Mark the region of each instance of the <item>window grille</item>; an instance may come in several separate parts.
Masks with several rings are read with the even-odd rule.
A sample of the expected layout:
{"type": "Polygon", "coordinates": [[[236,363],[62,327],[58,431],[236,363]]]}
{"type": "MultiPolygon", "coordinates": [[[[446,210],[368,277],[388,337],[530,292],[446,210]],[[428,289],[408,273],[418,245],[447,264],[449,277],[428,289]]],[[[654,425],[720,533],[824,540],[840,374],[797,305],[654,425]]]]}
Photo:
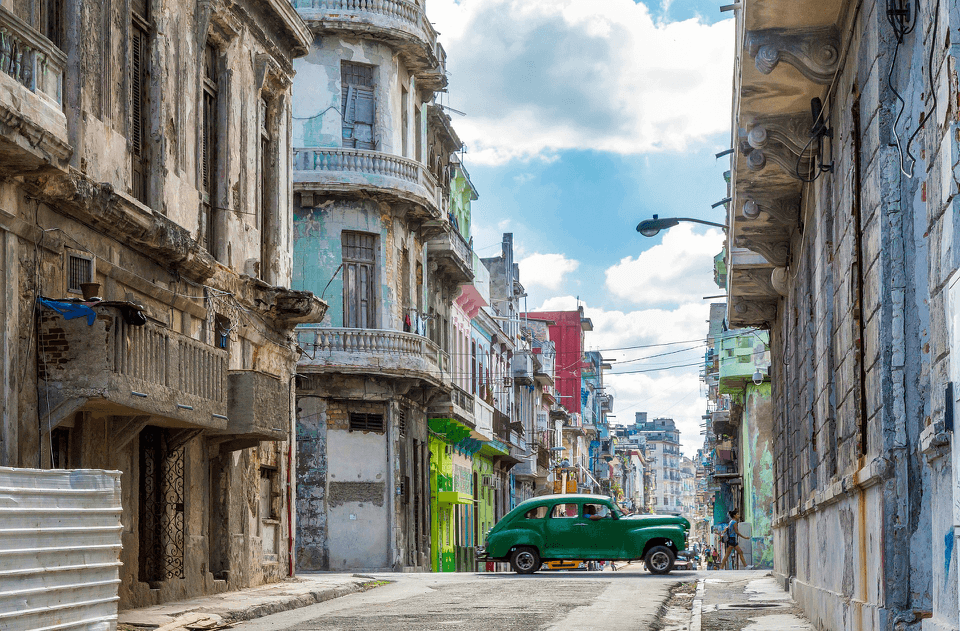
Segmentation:
{"type": "Polygon", "coordinates": [[[384,433],[384,418],[383,414],[354,413],[350,413],[349,418],[349,431],[358,431],[367,432],[384,433]]]}
{"type": "Polygon", "coordinates": [[[402,437],[406,435],[406,412],[404,409],[400,409],[397,414],[397,426],[399,434],[402,437]]]}
{"type": "Polygon", "coordinates": [[[93,263],[92,259],[87,257],[74,255],[68,255],[68,292],[82,293],[81,283],[86,283],[93,282],[93,263]]]}

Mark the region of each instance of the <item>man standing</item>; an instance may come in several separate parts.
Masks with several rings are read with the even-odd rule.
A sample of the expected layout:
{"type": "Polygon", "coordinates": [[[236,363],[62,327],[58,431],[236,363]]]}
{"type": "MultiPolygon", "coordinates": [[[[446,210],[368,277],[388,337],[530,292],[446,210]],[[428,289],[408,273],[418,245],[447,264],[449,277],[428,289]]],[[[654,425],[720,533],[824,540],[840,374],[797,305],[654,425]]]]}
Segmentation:
{"type": "Polygon", "coordinates": [[[739,545],[738,538],[742,536],[738,529],[738,511],[735,509],[730,511],[730,520],[728,524],[724,535],[726,547],[720,566],[721,568],[726,569],[726,563],[732,550],[736,550],[740,562],[740,566],[745,568],[746,564],[744,555],[739,545]]]}

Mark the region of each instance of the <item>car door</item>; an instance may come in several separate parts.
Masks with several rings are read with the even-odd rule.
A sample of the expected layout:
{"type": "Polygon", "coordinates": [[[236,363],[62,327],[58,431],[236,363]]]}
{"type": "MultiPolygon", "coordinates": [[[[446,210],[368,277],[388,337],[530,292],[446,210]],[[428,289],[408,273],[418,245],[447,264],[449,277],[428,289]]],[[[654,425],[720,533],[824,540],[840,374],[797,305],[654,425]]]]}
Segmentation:
{"type": "Polygon", "coordinates": [[[624,525],[608,504],[601,502],[584,502],[580,519],[585,526],[579,529],[583,532],[583,544],[589,551],[589,556],[583,558],[607,560],[621,558],[624,544],[624,525]]]}
{"type": "Polygon", "coordinates": [[[556,503],[551,509],[545,525],[545,543],[544,558],[563,559],[579,559],[584,558],[584,535],[583,531],[586,525],[580,518],[581,505],[575,501],[556,503]]]}

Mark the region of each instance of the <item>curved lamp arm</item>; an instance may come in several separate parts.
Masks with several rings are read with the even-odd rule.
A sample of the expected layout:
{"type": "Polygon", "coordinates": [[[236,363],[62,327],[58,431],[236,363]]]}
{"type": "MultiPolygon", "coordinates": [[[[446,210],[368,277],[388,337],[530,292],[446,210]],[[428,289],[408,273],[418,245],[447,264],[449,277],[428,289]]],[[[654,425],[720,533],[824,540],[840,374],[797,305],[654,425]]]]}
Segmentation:
{"type": "Polygon", "coordinates": [[[636,230],[644,236],[649,237],[655,236],[662,230],[676,226],[681,222],[690,222],[721,228],[727,231],[727,225],[693,218],[660,218],[655,214],[652,219],[642,221],[637,225],[636,230]]]}

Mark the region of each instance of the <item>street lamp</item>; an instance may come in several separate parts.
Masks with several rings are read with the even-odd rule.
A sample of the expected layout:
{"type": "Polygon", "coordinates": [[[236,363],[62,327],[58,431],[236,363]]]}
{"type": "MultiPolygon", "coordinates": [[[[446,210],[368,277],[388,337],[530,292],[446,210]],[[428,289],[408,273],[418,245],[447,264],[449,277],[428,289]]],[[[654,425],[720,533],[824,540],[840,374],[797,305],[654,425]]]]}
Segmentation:
{"type": "Polygon", "coordinates": [[[655,214],[652,219],[641,221],[637,226],[636,230],[644,236],[649,237],[655,236],[662,230],[674,227],[681,222],[690,222],[727,229],[727,225],[691,218],[665,218],[661,219],[655,214]]]}

